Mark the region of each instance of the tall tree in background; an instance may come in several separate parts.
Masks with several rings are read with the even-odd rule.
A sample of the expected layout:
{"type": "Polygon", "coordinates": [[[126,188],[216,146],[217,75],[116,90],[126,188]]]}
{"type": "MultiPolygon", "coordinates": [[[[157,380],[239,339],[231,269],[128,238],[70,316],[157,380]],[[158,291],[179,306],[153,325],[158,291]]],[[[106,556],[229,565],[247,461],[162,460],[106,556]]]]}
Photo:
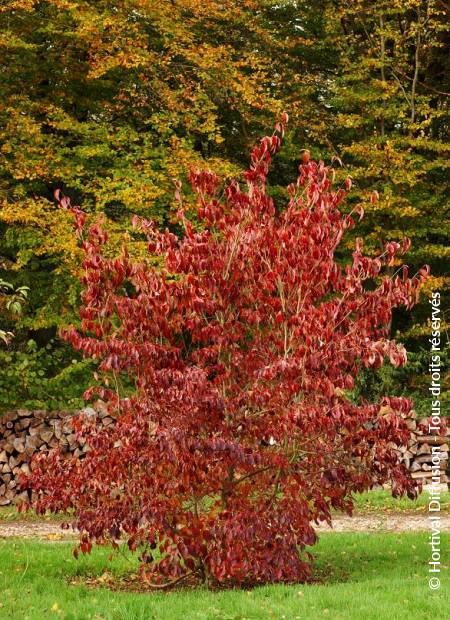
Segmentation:
{"type": "MultiPolygon", "coordinates": [[[[276,40],[263,28],[262,2],[217,2],[136,0],[69,2],[61,0],[42,2],[25,0],[10,2],[0,8],[0,44],[2,51],[0,90],[0,147],[3,165],[0,174],[1,242],[0,253],[5,273],[18,283],[33,286],[28,312],[15,327],[18,347],[32,338],[39,350],[71,316],[78,292],[74,273],[78,258],[67,218],[54,207],[53,190],[61,187],[88,212],[104,210],[112,238],[129,229],[130,213],[137,213],[170,224],[174,179],[202,159],[226,176],[237,171],[235,163],[246,149],[234,139],[243,132],[253,136],[250,126],[268,126],[281,106],[271,95],[271,61],[276,40]]],[[[28,391],[19,389],[21,377],[12,390],[6,379],[6,397],[14,393],[20,402],[28,391]]],[[[60,361],[63,367],[71,363],[72,354],[60,361]]],[[[139,243],[132,243],[134,251],[139,251],[139,243]]],[[[8,359],[9,366],[18,360],[8,359]]]]}
{"type": "MultiPolygon", "coordinates": [[[[434,277],[428,286],[448,290],[449,278],[445,276],[444,264],[450,255],[448,244],[449,223],[446,205],[446,179],[448,175],[448,145],[445,141],[448,136],[448,113],[447,106],[449,83],[445,71],[448,49],[444,45],[447,29],[444,2],[429,0],[374,2],[358,0],[352,3],[336,2],[328,8],[339,20],[327,19],[328,35],[339,54],[339,72],[333,84],[332,106],[335,112],[331,138],[362,193],[368,185],[377,187],[380,197],[368,214],[370,222],[366,227],[366,237],[376,252],[386,240],[411,236],[415,241],[411,262],[418,267],[425,258],[431,264],[434,277]]],[[[429,333],[418,327],[407,330],[406,337],[413,337],[429,333]]],[[[426,311],[415,315],[416,323],[429,315],[426,311]]]]}
{"type": "MultiPolygon", "coordinates": [[[[314,3],[299,1],[281,3],[269,12],[271,19],[278,23],[286,42],[283,52],[284,79],[278,93],[294,119],[295,130],[288,139],[291,144],[299,144],[328,161],[335,156],[342,160],[341,176],[351,175],[353,183],[353,203],[364,202],[369,188],[377,188],[379,199],[370,203],[363,229],[368,250],[375,255],[386,242],[408,236],[413,239],[413,252],[407,259],[412,269],[417,270],[424,261],[431,263],[432,273],[425,293],[437,288],[441,290],[443,305],[448,307],[449,279],[446,267],[449,255],[448,179],[448,106],[449,80],[446,72],[448,53],[448,23],[445,4],[439,0],[411,0],[407,2],[318,0],[314,3]]],[[[387,389],[414,396],[419,410],[426,411],[426,377],[428,366],[429,305],[426,294],[411,316],[396,311],[393,318],[392,334],[405,341],[412,352],[407,366],[402,370],[383,369],[375,381],[362,376],[362,386],[367,396],[377,396],[387,389]]],[[[272,184],[286,181],[299,156],[298,150],[285,150],[271,177],[272,184]]],[[[355,240],[349,237],[348,244],[353,245],[355,240]]],[[[392,274],[400,266],[392,265],[392,274]]],[[[277,196],[277,188],[272,188],[272,194],[277,196]]],[[[449,326],[444,314],[444,328],[449,326]]]]}
{"type": "MultiPolygon", "coordinates": [[[[31,254],[66,263],[73,251],[59,213],[53,207],[53,189],[66,186],[90,210],[104,210],[110,219],[123,225],[130,213],[141,213],[167,222],[173,197],[172,178],[182,175],[187,163],[197,163],[202,156],[224,172],[234,171],[228,164],[231,139],[256,115],[265,116],[265,125],[280,106],[271,97],[265,84],[270,68],[271,38],[258,24],[258,2],[154,2],[66,2],[55,0],[48,2],[11,2],[1,13],[2,46],[4,62],[1,87],[1,134],[3,165],[1,179],[2,221],[11,225],[5,243],[18,251],[13,258],[23,267],[31,260],[31,254]],[[219,146],[228,138],[228,146],[219,146]]],[[[32,321],[33,328],[48,324],[49,303],[32,321]]]]}
{"type": "MultiPolygon", "coordinates": [[[[450,225],[448,199],[448,95],[450,88],[448,71],[448,48],[445,44],[449,26],[444,3],[438,0],[420,0],[377,2],[358,0],[352,3],[334,2],[329,5],[325,22],[327,29],[326,39],[331,41],[339,57],[337,74],[332,87],[329,139],[339,152],[348,173],[352,174],[361,201],[369,187],[376,187],[380,198],[370,206],[365,221],[365,240],[375,254],[388,241],[411,237],[414,242],[408,261],[414,273],[424,261],[431,265],[432,275],[428,283],[428,291],[440,288],[443,308],[448,307],[450,278],[446,267],[450,254],[449,239],[450,225]]],[[[397,392],[415,396],[416,406],[424,415],[427,410],[426,388],[428,368],[429,304],[426,295],[411,317],[401,312],[394,315],[392,331],[414,351],[406,368],[384,377],[378,387],[382,391],[396,383],[397,392]]],[[[368,382],[364,380],[364,391],[369,392],[368,382]]],[[[444,315],[442,328],[449,327],[444,315]]]]}
{"type": "MultiPolygon", "coordinates": [[[[445,263],[450,253],[448,245],[449,223],[446,197],[448,170],[448,99],[450,88],[447,66],[448,52],[447,40],[449,27],[444,3],[439,0],[380,1],[356,0],[350,3],[337,0],[320,0],[316,3],[301,1],[286,2],[271,11],[272,20],[277,21],[286,39],[283,62],[286,77],[278,93],[295,119],[296,137],[292,140],[328,160],[337,155],[343,162],[343,175],[352,175],[356,201],[366,198],[368,188],[376,187],[380,198],[372,206],[365,220],[365,236],[374,253],[388,240],[410,236],[415,242],[411,261],[413,266],[420,266],[425,259],[432,264],[432,275],[428,285],[448,292],[449,278],[445,274],[445,263]]],[[[429,334],[422,321],[428,316],[424,305],[412,316],[416,326],[400,321],[405,337],[413,338],[429,334]]],[[[299,151],[288,154],[298,160],[299,151]]]]}

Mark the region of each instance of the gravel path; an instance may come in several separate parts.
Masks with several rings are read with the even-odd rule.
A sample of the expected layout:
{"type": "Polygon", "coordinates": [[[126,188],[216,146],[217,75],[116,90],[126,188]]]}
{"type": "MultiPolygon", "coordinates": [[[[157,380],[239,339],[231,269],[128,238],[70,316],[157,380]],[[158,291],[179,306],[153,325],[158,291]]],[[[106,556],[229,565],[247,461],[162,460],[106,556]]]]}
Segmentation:
{"type": "MultiPolygon", "coordinates": [[[[412,513],[403,512],[399,513],[381,513],[351,516],[340,515],[335,517],[332,530],[327,524],[322,524],[316,529],[320,532],[328,531],[342,532],[346,531],[361,532],[391,531],[395,532],[414,531],[430,531],[430,523],[428,513],[412,513]]],[[[46,521],[26,522],[15,521],[7,522],[0,521],[0,539],[16,538],[27,539],[34,539],[48,541],[66,541],[75,540],[77,535],[76,531],[62,529],[59,523],[46,521]]],[[[450,513],[441,513],[441,531],[450,532],[450,513]]]]}
{"type": "Polygon", "coordinates": [[[0,521],[0,539],[17,538],[53,541],[76,540],[77,536],[77,532],[72,530],[63,530],[60,523],[48,521],[18,521],[4,522],[0,521]]]}
{"type": "MultiPolygon", "coordinates": [[[[335,517],[332,530],[327,524],[322,524],[318,527],[318,531],[352,531],[356,532],[363,531],[388,531],[397,532],[420,531],[430,531],[431,523],[427,512],[418,514],[414,513],[401,512],[399,513],[378,513],[363,515],[356,515],[353,517],[342,515],[335,517]]],[[[441,513],[441,531],[445,531],[450,532],[450,513],[441,513]]]]}

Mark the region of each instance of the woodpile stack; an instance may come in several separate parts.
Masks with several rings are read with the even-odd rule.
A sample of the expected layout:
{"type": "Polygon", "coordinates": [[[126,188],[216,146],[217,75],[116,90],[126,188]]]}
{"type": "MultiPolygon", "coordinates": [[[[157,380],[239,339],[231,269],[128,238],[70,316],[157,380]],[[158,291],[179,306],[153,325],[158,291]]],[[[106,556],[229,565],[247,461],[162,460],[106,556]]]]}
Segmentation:
{"type": "MultiPolygon", "coordinates": [[[[77,438],[72,425],[72,418],[81,412],[60,411],[56,412],[19,410],[0,416],[0,506],[27,499],[27,491],[21,490],[19,480],[21,473],[26,474],[30,472],[32,456],[37,452],[46,452],[59,445],[63,451],[81,458],[89,449],[87,444],[77,438]]],[[[414,478],[425,484],[430,484],[433,474],[433,459],[439,462],[440,483],[449,483],[449,478],[446,473],[449,467],[450,428],[447,432],[447,437],[441,437],[427,433],[428,423],[427,419],[417,420],[412,418],[406,421],[413,434],[408,444],[400,449],[400,460],[405,463],[414,478]]],[[[113,419],[101,408],[97,411],[91,408],[87,408],[81,411],[83,415],[97,417],[103,426],[113,425],[113,419]]]]}
{"type": "MultiPolygon", "coordinates": [[[[63,451],[81,457],[88,449],[87,444],[82,440],[77,439],[72,423],[72,418],[81,412],[60,411],[58,412],[20,410],[13,412],[0,415],[0,506],[23,500],[28,497],[27,492],[20,489],[20,473],[29,474],[32,456],[37,452],[46,452],[55,447],[60,446],[63,451]]],[[[107,426],[113,423],[113,419],[104,411],[97,412],[90,408],[86,408],[82,413],[87,416],[98,416],[103,426],[107,426]]]]}
{"type": "Polygon", "coordinates": [[[448,475],[449,465],[450,429],[447,429],[447,436],[439,436],[428,432],[428,418],[419,419],[411,418],[406,421],[409,428],[413,434],[407,446],[403,446],[400,450],[400,459],[406,466],[409,470],[413,478],[420,481],[423,485],[431,484],[433,475],[437,479],[437,465],[439,465],[440,477],[440,483],[449,483],[450,479],[448,475]]]}

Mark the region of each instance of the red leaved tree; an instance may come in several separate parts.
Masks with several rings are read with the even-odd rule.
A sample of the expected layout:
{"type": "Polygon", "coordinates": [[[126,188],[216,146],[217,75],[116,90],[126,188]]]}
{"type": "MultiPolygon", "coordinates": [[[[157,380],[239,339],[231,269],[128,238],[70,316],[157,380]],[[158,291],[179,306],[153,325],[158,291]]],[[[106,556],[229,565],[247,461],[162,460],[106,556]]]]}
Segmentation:
{"type": "MultiPolygon", "coordinates": [[[[353,216],[339,211],[346,190],[332,187],[332,170],[304,153],[297,182],[288,187],[289,204],[279,213],[265,188],[272,155],[279,149],[287,116],[253,151],[243,187],[234,181],[222,190],[216,176],[210,171],[191,171],[190,182],[198,197],[198,230],[180,210],[184,236],[158,231],[150,221],[136,220],[136,226],[147,235],[149,252],[161,261],[131,262],[125,250],[117,260],[105,257],[106,232],[94,224],[82,242],[85,253],[82,334],[72,329],[65,336],[83,355],[99,359],[105,387],[91,389],[86,397],[101,396],[116,421],[108,430],[78,423],[91,448],[84,459],[67,458],[58,451],[39,458],[30,483],[41,495],[35,506],[38,511],[74,509],[81,536],[81,551],[124,536],[132,550],[141,550],[142,572],[156,584],[168,584],[193,574],[208,583],[242,584],[305,580],[310,566],[305,548],[315,543],[314,523],[331,520],[331,508],[352,512],[352,493],[367,490],[377,483],[392,482],[394,494],[414,493],[414,485],[404,468],[398,465],[394,448],[410,438],[403,419],[412,405],[406,398],[385,398],[381,403],[353,402],[350,397],[356,375],[364,368],[378,368],[388,360],[398,367],[406,362],[405,348],[389,339],[388,327],[394,307],[413,305],[428,269],[409,279],[406,266],[393,278],[382,274],[409,245],[390,242],[378,258],[363,256],[361,240],[345,265],[334,256],[345,231],[354,225],[353,216]],[[120,394],[124,379],[135,389],[120,394]]],[[[74,208],[79,236],[83,238],[84,214],[74,208]]],[[[58,196],[65,208],[69,199],[58,196]]]]}

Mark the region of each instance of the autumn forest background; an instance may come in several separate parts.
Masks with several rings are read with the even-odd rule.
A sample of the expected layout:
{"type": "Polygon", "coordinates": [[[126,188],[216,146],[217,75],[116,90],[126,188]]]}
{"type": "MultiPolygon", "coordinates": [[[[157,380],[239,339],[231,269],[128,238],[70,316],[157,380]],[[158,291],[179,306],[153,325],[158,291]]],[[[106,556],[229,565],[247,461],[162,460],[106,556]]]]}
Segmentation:
{"type": "MultiPolygon", "coordinates": [[[[367,248],[377,254],[388,240],[412,237],[412,248],[407,258],[412,274],[427,262],[433,274],[414,313],[396,313],[391,332],[411,353],[404,369],[383,368],[377,374],[363,375],[357,389],[369,398],[388,392],[415,397],[417,410],[426,412],[427,398],[429,293],[439,288],[443,307],[448,309],[449,207],[446,199],[448,172],[448,6],[440,0],[333,0],[185,0],[49,1],[17,0],[0,3],[0,331],[15,334],[0,346],[0,412],[19,407],[54,409],[80,407],[84,390],[91,382],[93,362],[82,359],[57,337],[60,328],[78,321],[80,253],[69,214],[57,207],[52,193],[59,188],[94,218],[101,214],[111,236],[111,254],[126,240],[132,255],[146,252],[144,239],[130,227],[133,214],[143,215],[176,232],[174,180],[184,180],[191,165],[212,168],[224,178],[239,176],[246,166],[251,147],[270,130],[284,109],[290,117],[286,140],[269,177],[270,192],[280,210],[285,203],[285,187],[295,176],[302,149],[309,149],[315,159],[333,160],[338,177],[351,176],[353,185],[347,209],[362,203],[367,217],[346,239],[347,251],[355,246],[355,236],[364,237],[367,248]],[[380,194],[377,203],[368,200],[374,189],[380,194]]],[[[187,195],[189,217],[196,224],[193,197],[187,195]]]]}

